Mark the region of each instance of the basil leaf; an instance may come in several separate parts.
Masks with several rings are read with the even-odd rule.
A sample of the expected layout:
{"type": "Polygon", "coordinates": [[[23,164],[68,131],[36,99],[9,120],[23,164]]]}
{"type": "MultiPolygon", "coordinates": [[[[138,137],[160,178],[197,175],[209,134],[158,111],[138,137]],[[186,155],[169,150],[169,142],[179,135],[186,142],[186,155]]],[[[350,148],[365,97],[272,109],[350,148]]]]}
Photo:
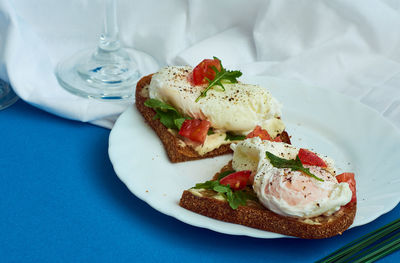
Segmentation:
{"type": "Polygon", "coordinates": [[[310,172],[309,168],[301,167],[303,168],[298,169],[301,171],[314,178],[317,180],[318,180],[323,182],[324,180],[316,176],[310,172]]]}
{"type": "Polygon", "coordinates": [[[266,150],[266,155],[272,165],[277,168],[293,168],[297,169],[298,167],[302,167],[302,164],[299,158],[298,157],[294,160],[290,160],[282,158],[279,157],[267,151],[266,150]]]}
{"type": "Polygon", "coordinates": [[[305,168],[301,162],[297,154],[296,159],[292,160],[294,159],[289,160],[287,159],[281,158],[267,151],[266,152],[266,156],[270,161],[271,165],[277,168],[289,168],[293,170],[300,171],[301,171],[305,173],[311,177],[315,178],[315,179],[323,182],[324,180],[316,176],[309,171],[309,168],[305,168]]]}
{"type": "Polygon", "coordinates": [[[215,134],[214,130],[211,128],[210,127],[207,133],[207,135],[210,135],[215,134]]]}
{"type": "Polygon", "coordinates": [[[243,140],[247,137],[244,135],[236,135],[232,133],[228,132],[226,134],[225,141],[227,141],[229,140],[230,141],[243,140]]]}

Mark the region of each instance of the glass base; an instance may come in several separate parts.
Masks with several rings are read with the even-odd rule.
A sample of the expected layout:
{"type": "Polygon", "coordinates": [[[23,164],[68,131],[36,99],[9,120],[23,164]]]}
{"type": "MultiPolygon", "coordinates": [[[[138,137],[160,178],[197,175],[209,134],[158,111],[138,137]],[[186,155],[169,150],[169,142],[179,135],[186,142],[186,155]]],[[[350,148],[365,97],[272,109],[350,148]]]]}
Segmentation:
{"type": "Polygon", "coordinates": [[[12,89],[10,85],[2,80],[0,78],[0,110],[3,109],[4,109],[10,106],[18,100],[18,97],[12,89]]]}
{"type": "Polygon", "coordinates": [[[131,58],[127,52],[122,49],[114,51],[108,51],[99,49],[95,52],[92,50],[85,50],[78,53],[66,60],[59,63],[56,70],[56,75],[59,82],[63,88],[74,94],[82,97],[106,100],[128,100],[132,98],[134,94],[135,85],[139,78],[140,74],[137,65],[131,58]]]}

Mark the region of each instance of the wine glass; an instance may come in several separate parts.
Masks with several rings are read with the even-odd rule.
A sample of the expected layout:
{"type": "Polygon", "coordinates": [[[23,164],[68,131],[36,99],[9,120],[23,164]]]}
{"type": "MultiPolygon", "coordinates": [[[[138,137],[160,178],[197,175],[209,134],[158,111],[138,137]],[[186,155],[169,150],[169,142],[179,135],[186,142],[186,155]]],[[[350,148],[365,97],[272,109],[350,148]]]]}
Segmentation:
{"type": "Polygon", "coordinates": [[[0,110],[3,109],[4,109],[16,102],[18,99],[17,95],[15,94],[10,85],[6,82],[0,79],[0,110]]]}
{"type": "Polygon", "coordinates": [[[72,93],[83,97],[107,100],[125,100],[129,99],[133,96],[135,84],[140,76],[138,66],[126,50],[122,48],[119,39],[118,32],[116,8],[116,4],[115,0],[104,0],[105,17],[104,18],[104,30],[100,37],[96,50],[84,50],[59,63],[56,70],[56,75],[58,80],[62,87],[72,93]]]}

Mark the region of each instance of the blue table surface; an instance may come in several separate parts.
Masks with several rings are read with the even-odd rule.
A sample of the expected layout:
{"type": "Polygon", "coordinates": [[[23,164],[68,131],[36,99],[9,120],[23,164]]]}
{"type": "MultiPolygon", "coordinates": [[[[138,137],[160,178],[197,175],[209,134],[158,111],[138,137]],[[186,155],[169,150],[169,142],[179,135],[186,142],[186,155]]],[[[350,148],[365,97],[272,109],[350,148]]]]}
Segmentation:
{"type": "MultiPolygon", "coordinates": [[[[190,261],[205,262],[313,262],[355,239],[376,229],[400,217],[400,206],[370,223],[347,231],[340,236],[322,240],[304,240],[291,238],[271,239],[260,239],[242,236],[231,236],[192,226],[160,213],[133,195],[117,177],[108,158],[108,138],[110,130],[79,122],[64,119],[45,112],[19,100],[16,104],[0,112],[0,166],[0,261],[5,262],[162,262],[190,261]]],[[[400,251],[381,259],[380,262],[400,262],[400,251]]]]}

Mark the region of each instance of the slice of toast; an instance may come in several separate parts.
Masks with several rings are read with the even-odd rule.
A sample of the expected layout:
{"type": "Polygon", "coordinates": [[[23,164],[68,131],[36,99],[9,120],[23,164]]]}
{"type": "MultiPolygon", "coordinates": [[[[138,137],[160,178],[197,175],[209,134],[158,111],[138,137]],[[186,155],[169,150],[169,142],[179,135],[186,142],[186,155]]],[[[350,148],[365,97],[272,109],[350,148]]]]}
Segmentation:
{"type": "MultiPolygon", "coordinates": [[[[230,207],[227,201],[218,198],[217,193],[211,190],[195,191],[190,189],[183,192],[179,205],[184,208],[208,217],[223,221],[242,225],[267,231],[308,239],[317,239],[326,238],[340,234],[351,226],[353,222],[356,212],[356,202],[351,202],[330,216],[321,216],[305,219],[281,216],[269,210],[257,201],[248,200],[246,206],[240,206],[235,210],[230,207]]],[[[222,168],[220,172],[215,175],[214,180],[222,171],[232,170],[232,164],[231,162],[222,168]]]]}
{"type": "MultiPolygon", "coordinates": [[[[174,163],[207,158],[218,156],[231,153],[230,144],[225,144],[203,155],[198,154],[191,146],[185,145],[182,142],[177,136],[170,132],[168,130],[159,120],[155,120],[154,117],[157,113],[152,109],[145,106],[144,103],[149,98],[148,91],[148,86],[151,81],[152,75],[148,75],[139,80],[137,84],[135,96],[136,96],[136,107],[143,116],[145,120],[152,128],[160,138],[165,148],[170,161],[174,163]]],[[[279,135],[284,143],[285,142],[290,143],[290,139],[287,133],[284,131],[279,135]]]]}

